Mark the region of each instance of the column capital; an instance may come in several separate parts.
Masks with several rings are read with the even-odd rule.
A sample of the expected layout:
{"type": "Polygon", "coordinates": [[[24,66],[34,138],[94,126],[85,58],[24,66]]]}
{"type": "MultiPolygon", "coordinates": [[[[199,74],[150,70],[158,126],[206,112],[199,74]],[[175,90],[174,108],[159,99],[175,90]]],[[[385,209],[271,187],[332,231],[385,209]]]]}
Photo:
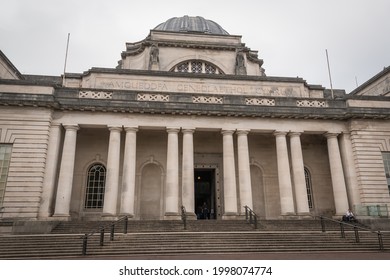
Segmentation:
{"type": "Polygon", "coordinates": [[[124,130],[127,132],[137,132],[138,131],[138,127],[133,126],[135,127],[130,127],[124,126],[124,130]]]}
{"type": "Polygon", "coordinates": [[[122,126],[120,125],[107,125],[107,126],[110,132],[111,131],[117,131],[121,132],[122,130],[122,126]]]}
{"type": "Polygon", "coordinates": [[[299,131],[292,131],[288,133],[288,136],[293,137],[298,137],[303,133],[299,131]]]}
{"type": "Polygon", "coordinates": [[[248,135],[250,131],[250,129],[238,129],[236,133],[238,134],[236,135],[248,135]]]}
{"type": "Polygon", "coordinates": [[[61,124],[59,123],[51,123],[50,126],[50,127],[54,128],[53,127],[59,128],[57,127],[61,127],[61,124]]]}
{"type": "Polygon", "coordinates": [[[232,134],[236,131],[234,130],[222,130],[221,133],[223,135],[234,135],[232,134]]]}
{"type": "Polygon", "coordinates": [[[166,127],[166,131],[169,133],[178,133],[180,130],[180,128],[178,127],[166,127]]]}
{"type": "Polygon", "coordinates": [[[328,132],[324,133],[324,135],[327,139],[336,138],[337,138],[340,133],[332,132],[328,132]]]}
{"type": "Polygon", "coordinates": [[[194,133],[195,132],[195,128],[191,127],[182,127],[182,129],[181,129],[184,135],[184,133],[194,133]]]}
{"type": "Polygon", "coordinates": [[[67,130],[74,130],[76,131],[80,129],[79,125],[77,124],[63,124],[63,127],[67,130]]]}
{"type": "Polygon", "coordinates": [[[276,131],[272,134],[277,137],[285,136],[289,133],[286,131],[276,131]]]}

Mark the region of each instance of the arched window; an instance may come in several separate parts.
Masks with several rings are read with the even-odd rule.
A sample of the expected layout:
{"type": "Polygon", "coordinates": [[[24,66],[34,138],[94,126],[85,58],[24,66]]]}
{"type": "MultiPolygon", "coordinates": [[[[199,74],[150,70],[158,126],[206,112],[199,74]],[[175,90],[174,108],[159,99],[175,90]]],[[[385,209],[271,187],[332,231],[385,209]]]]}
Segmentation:
{"type": "Polygon", "coordinates": [[[87,186],[85,200],[85,208],[90,209],[96,209],[103,208],[104,196],[105,186],[106,174],[106,170],[105,166],[99,163],[96,163],[91,166],[88,171],[87,178],[87,186]]]}
{"type": "Polygon", "coordinates": [[[191,73],[216,74],[224,74],[223,71],[216,66],[211,63],[200,60],[188,60],[190,61],[185,61],[180,63],[175,66],[170,70],[172,72],[191,73]]]}
{"type": "Polygon", "coordinates": [[[312,188],[312,184],[311,175],[308,169],[305,167],[304,169],[306,185],[307,196],[309,209],[313,209],[314,205],[313,198],[312,188]]]}

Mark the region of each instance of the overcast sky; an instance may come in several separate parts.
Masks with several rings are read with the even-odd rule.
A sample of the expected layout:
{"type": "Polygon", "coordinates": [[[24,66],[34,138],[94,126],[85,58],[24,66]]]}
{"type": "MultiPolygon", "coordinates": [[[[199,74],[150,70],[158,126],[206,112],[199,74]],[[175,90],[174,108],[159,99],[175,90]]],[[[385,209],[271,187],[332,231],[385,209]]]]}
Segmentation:
{"type": "Polygon", "coordinates": [[[333,88],[344,89],[349,92],[382,70],[390,64],[390,0],[384,0],[199,0],[169,0],[159,1],[143,0],[139,1],[123,0],[0,0],[1,13],[0,18],[0,48],[22,74],[51,75],[61,75],[64,67],[67,34],[71,33],[68,56],[67,72],[81,73],[93,67],[116,67],[120,54],[125,48],[125,43],[143,40],[154,27],[172,17],[188,16],[201,16],[219,23],[230,35],[242,35],[242,42],[251,49],[259,51],[259,57],[264,60],[263,66],[268,76],[301,77],[311,84],[318,84],[330,88],[326,56],[326,49],[328,50],[333,88]]]}

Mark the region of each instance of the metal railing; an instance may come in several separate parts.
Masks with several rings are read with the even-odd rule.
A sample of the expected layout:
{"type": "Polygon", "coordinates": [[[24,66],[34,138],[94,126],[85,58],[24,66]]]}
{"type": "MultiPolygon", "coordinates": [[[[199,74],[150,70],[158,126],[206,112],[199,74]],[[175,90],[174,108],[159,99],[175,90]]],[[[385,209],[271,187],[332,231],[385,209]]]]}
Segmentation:
{"type": "Polygon", "coordinates": [[[341,238],[346,238],[345,233],[345,227],[352,227],[354,231],[355,238],[355,242],[358,243],[360,242],[360,238],[359,231],[369,232],[373,234],[376,234],[378,239],[379,250],[384,250],[384,248],[382,234],[379,230],[375,231],[365,228],[360,226],[355,223],[350,223],[344,222],[321,216],[317,217],[317,216],[314,218],[320,218],[322,232],[326,232],[326,228],[325,221],[329,221],[333,223],[337,223],[341,226],[340,227],[341,238]]]}
{"type": "Polygon", "coordinates": [[[187,228],[187,216],[185,207],[182,204],[181,209],[181,218],[183,222],[184,230],[188,229],[187,228]]]}
{"type": "Polygon", "coordinates": [[[111,223],[110,225],[98,227],[100,228],[89,233],[84,234],[82,237],[83,241],[82,250],[82,255],[87,255],[88,238],[99,232],[100,236],[100,238],[99,242],[100,246],[104,246],[104,243],[105,231],[108,227],[110,230],[110,241],[114,241],[115,231],[115,226],[122,222],[124,223],[124,234],[127,234],[128,228],[128,216],[125,216],[120,219],[111,223]]]}
{"type": "Polygon", "coordinates": [[[245,210],[245,214],[246,220],[249,224],[253,224],[255,229],[259,228],[258,227],[258,218],[256,214],[252,209],[247,206],[244,206],[245,210]]]}

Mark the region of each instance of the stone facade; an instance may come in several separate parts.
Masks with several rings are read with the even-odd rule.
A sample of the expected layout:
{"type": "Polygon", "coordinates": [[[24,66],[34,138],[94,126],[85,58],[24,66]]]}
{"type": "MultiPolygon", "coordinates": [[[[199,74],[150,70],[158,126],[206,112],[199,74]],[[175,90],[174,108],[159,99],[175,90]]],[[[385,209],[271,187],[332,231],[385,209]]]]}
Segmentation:
{"type": "Polygon", "coordinates": [[[0,147],[12,147],[11,157],[3,171],[4,190],[0,197],[3,219],[63,220],[68,219],[114,219],[126,214],[135,219],[179,219],[181,205],[195,218],[201,205],[206,201],[214,219],[236,219],[244,216],[244,206],[250,206],[262,219],[303,218],[313,215],[341,216],[348,208],[384,207],[380,214],[387,217],[390,198],[383,153],[390,153],[390,102],[386,87],[390,75],[388,68],[349,95],[342,90],[331,91],[317,85],[311,85],[301,78],[267,77],[262,67],[263,61],[240,41],[242,37],[223,33],[168,31],[153,29],[145,40],[127,44],[116,69],[93,68],[81,74],[65,74],[64,84],[61,77],[32,76],[15,74],[11,77],[8,73],[16,69],[2,54],[0,75],[0,147]]]}

